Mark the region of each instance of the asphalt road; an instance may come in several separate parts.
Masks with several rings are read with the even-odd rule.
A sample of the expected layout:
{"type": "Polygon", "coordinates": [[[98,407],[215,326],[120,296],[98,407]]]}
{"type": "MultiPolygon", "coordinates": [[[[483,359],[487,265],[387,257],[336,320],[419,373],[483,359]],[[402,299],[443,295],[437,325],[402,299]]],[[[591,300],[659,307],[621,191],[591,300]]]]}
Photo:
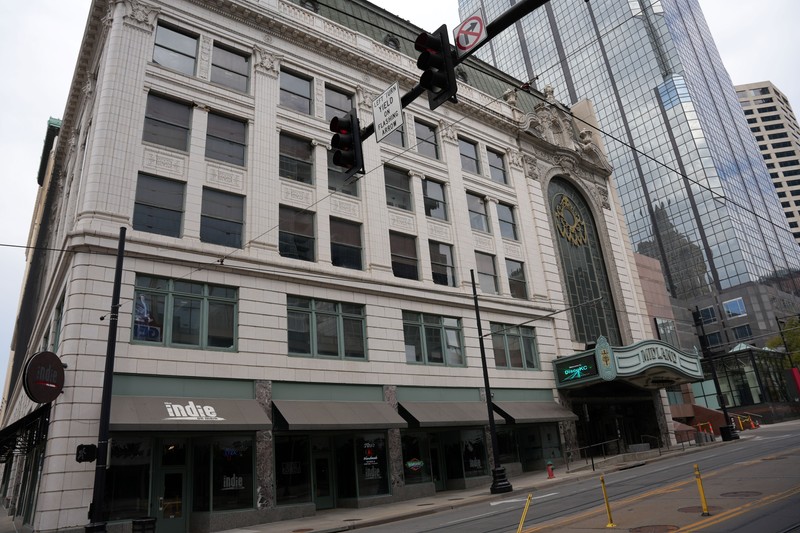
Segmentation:
{"type": "MultiPolygon", "coordinates": [[[[597,477],[555,486],[550,490],[533,492],[523,529],[525,533],[552,531],[575,533],[609,528],[612,523],[615,530],[642,533],[657,533],[673,531],[689,532],[730,533],[736,532],[781,533],[800,530],[800,421],[763,427],[726,446],[652,462],[635,468],[609,473],[604,476],[610,509],[604,505],[599,472],[597,477]],[[704,507],[694,470],[696,463],[700,474],[708,517],[703,515],[704,507]]],[[[525,497],[515,496],[504,499],[482,503],[361,530],[365,532],[398,533],[504,533],[517,531],[526,501],[525,497]]]]}

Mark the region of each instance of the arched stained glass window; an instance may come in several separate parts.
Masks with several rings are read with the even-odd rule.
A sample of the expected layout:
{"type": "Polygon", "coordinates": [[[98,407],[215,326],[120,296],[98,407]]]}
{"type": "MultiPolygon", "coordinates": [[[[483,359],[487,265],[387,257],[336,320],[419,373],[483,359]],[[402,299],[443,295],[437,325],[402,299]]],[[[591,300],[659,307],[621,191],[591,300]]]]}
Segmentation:
{"type": "Polygon", "coordinates": [[[560,255],[564,276],[563,282],[571,309],[573,333],[575,340],[585,343],[594,343],[601,335],[606,337],[611,345],[621,346],[621,339],[608,277],[593,216],[584,198],[573,185],[561,178],[555,178],[549,184],[549,195],[551,212],[556,230],[554,237],[560,255]],[[595,304],[581,305],[598,298],[602,299],[595,304]]]}

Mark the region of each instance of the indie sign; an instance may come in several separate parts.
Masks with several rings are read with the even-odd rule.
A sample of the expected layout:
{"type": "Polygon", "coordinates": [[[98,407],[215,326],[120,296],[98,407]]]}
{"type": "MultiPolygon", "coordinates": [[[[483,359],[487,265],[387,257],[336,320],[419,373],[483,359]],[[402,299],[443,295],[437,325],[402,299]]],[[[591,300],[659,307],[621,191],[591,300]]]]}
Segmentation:
{"type": "Polygon", "coordinates": [[[55,353],[44,350],[33,355],[25,365],[23,386],[26,393],[30,399],[37,403],[49,403],[58,397],[63,388],[65,376],[63,364],[55,353]]]}

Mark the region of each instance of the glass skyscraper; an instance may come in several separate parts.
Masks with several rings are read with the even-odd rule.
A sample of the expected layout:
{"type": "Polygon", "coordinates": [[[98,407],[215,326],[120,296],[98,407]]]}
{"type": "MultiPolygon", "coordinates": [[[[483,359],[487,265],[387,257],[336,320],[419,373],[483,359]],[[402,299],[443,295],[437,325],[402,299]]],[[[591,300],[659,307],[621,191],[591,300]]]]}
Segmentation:
{"type": "MultiPolygon", "coordinates": [[[[741,109],[731,81],[723,65],[697,0],[552,0],[492,40],[476,55],[497,67],[541,89],[550,84],[558,100],[570,104],[586,98],[594,103],[614,171],[613,177],[624,208],[634,250],[660,260],[670,295],[684,305],[709,304],[721,313],[730,290],[741,286],[772,287],[781,294],[783,312],[797,313],[795,273],[800,269],[800,251],[789,229],[766,168],[741,109]]],[[[489,22],[520,0],[458,0],[462,20],[482,8],[489,22]]],[[[772,329],[765,313],[752,330],[772,329]]]]}

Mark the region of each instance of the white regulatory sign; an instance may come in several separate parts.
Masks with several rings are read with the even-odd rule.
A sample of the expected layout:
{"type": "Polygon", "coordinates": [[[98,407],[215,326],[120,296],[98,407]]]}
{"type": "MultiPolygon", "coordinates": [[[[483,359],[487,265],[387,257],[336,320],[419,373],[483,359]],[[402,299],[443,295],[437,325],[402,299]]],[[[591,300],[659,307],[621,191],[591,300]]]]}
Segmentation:
{"type": "Polygon", "coordinates": [[[486,29],[485,18],[481,9],[460,23],[459,27],[453,30],[454,40],[458,56],[462,57],[474,49],[487,38],[488,34],[486,29]]]}
{"type": "Polygon", "coordinates": [[[380,142],[387,136],[397,129],[402,126],[403,122],[401,98],[399,92],[399,84],[396,82],[374,100],[373,105],[373,111],[374,127],[376,138],[376,142],[380,142]]]}

